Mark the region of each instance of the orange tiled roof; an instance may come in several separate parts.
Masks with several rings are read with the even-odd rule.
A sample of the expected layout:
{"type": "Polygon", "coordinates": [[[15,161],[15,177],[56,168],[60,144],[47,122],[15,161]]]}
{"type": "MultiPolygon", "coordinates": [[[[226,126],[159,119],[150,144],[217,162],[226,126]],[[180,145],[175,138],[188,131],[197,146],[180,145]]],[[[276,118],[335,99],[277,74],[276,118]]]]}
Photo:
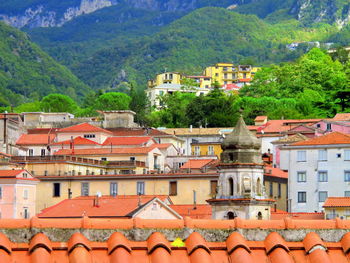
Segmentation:
{"type": "Polygon", "coordinates": [[[194,205],[190,205],[186,204],[188,205],[170,205],[170,207],[183,217],[190,217],[194,219],[211,219],[212,217],[212,210],[211,206],[206,204],[194,205]]]}
{"type": "Polygon", "coordinates": [[[133,136],[135,137],[110,137],[105,140],[103,144],[104,145],[141,145],[145,144],[152,139],[152,138],[148,136],[146,137],[141,136],[137,137],[133,136]]]}
{"type": "MultiPolygon", "coordinates": [[[[73,139],[74,146],[75,145],[99,145],[99,143],[93,141],[82,137],[80,136],[73,139]]],[[[71,144],[71,140],[67,140],[65,141],[58,142],[51,144],[54,145],[69,145],[71,144]]]]}
{"type": "Polygon", "coordinates": [[[53,142],[56,136],[55,134],[22,134],[20,138],[17,140],[16,144],[19,145],[45,145],[49,144],[53,142]]]}
{"type": "Polygon", "coordinates": [[[189,159],[184,165],[179,168],[182,169],[200,169],[214,161],[216,160],[214,159],[189,159]]]}
{"type": "Polygon", "coordinates": [[[350,119],[350,113],[339,113],[337,114],[336,114],[332,120],[339,121],[349,121],[350,119]]]}
{"type": "Polygon", "coordinates": [[[159,130],[151,128],[147,129],[143,128],[109,128],[108,130],[112,132],[114,136],[124,136],[122,137],[131,136],[150,136],[154,137],[161,136],[169,137],[169,134],[159,130]]]}
{"type": "Polygon", "coordinates": [[[350,207],[350,197],[328,197],[323,206],[324,207],[350,207]]]}
{"type": "Polygon", "coordinates": [[[293,213],[289,213],[285,211],[279,210],[275,211],[277,212],[272,211],[271,214],[271,219],[274,220],[279,220],[287,218],[290,218],[304,220],[320,220],[324,219],[324,213],[320,212],[312,213],[307,213],[301,212],[293,213]]]}
{"type": "Polygon", "coordinates": [[[127,216],[137,208],[140,200],[142,205],[156,197],[163,201],[169,197],[165,196],[147,196],[129,195],[127,196],[119,195],[114,197],[112,196],[103,196],[99,198],[98,205],[94,205],[96,197],[94,196],[89,196],[77,197],[73,199],[66,199],[62,201],[57,204],[43,210],[37,217],[44,218],[73,218],[85,216],[92,217],[129,217],[127,216]]]}
{"type": "Polygon", "coordinates": [[[263,121],[269,117],[265,116],[258,116],[253,120],[256,121],[263,121]]]}
{"type": "Polygon", "coordinates": [[[11,177],[15,177],[22,172],[23,172],[27,171],[25,170],[21,169],[23,170],[0,170],[0,178],[4,178],[7,177],[5,178],[11,177]]]}
{"type": "Polygon", "coordinates": [[[168,143],[163,143],[161,144],[154,144],[149,147],[161,149],[166,149],[174,144],[168,143]]]}
{"type": "Polygon", "coordinates": [[[280,133],[288,131],[293,128],[293,127],[298,126],[301,124],[306,124],[310,123],[312,124],[320,121],[322,119],[301,119],[299,120],[269,120],[266,124],[261,126],[258,128],[258,132],[260,133],[264,132],[264,134],[273,133],[280,133]]]}
{"type": "Polygon", "coordinates": [[[111,148],[113,149],[107,148],[101,148],[81,149],[61,149],[54,153],[54,155],[98,155],[105,154],[103,155],[116,154],[146,154],[154,149],[154,147],[134,147],[130,148],[111,148]]]}
{"type": "Polygon", "coordinates": [[[282,178],[288,179],[288,172],[286,172],[278,168],[268,167],[267,168],[266,166],[264,175],[267,176],[282,178]]]}
{"type": "MultiPolygon", "coordinates": [[[[113,220],[83,218],[78,220],[70,219],[49,220],[33,218],[32,220],[0,220],[0,227],[10,225],[15,228],[32,228],[36,231],[27,231],[30,236],[25,240],[22,235],[15,238],[13,242],[9,239],[10,231],[0,234],[0,240],[1,244],[0,255],[1,262],[39,263],[43,262],[98,263],[114,263],[118,262],[127,263],[135,262],[142,263],[168,263],[172,262],[205,263],[222,263],[237,262],[264,263],[268,262],[275,263],[341,263],[349,262],[350,240],[350,233],[346,231],[344,227],[348,226],[348,222],[332,221],[339,223],[343,231],[336,241],[323,241],[320,236],[327,237],[321,232],[316,233],[322,220],[312,220],[302,228],[304,233],[299,232],[292,238],[289,233],[279,234],[275,230],[269,231],[265,228],[261,229],[259,237],[252,235],[248,239],[234,229],[237,223],[243,226],[250,225],[254,228],[267,224],[269,228],[279,227],[280,220],[263,221],[253,220],[173,220],[119,219],[113,220]],[[130,240],[134,235],[130,232],[127,240],[125,231],[137,227],[148,234],[140,241],[130,240]],[[222,234],[215,235],[215,232],[204,232],[210,225],[226,230],[222,234]],[[69,226],[74,229],[59,229],[65,236],[53,237],[51,241],[49,236],[53,236],[59,225],[65,227],[69,226]],[[188,228],[183,235],[183,242],[172,242],[184,226],[188,228]],[[178,232],[173,232],[169,230],[162,235],[161,230],[165,228],[172,228],[178,232]],[[124,229],[124,233],[115,231],[115,229],[124,229]],[[87,232],[92,228],[96,228],[94,232],[87,232]],[[312,231],[308,231],[312,226],[316,226],[312,231]],[[87,233],[85,237],[80,231],[87,233]],[[203,228],[197,232],[196,228],[203,228]],[[113,231],[104,231],[109,228],[113,231]],[[265,229],[266,236],[262,234],[265,229]],[[102,237],[99,241],[99,233],[102,237]],[[91,240],[87,239],[89,234],[91,240]]],[[[292,224],[298,220],[285,220],[292,224]]],[[[293,231],[291,224],[288,231],[293,231]]]]}
{"type": "Polygon", "coordinates": [[[338,132],[333,132],[322,136],[313,138],[308,140],[299,142],[292,144],[292,146],[298,146],[317,145],[323,145],[342,144],[350,144],[350,135],[345,134],[338,132]]]}
{"type": "Polygon", "coordinates": [[[111,134],[112,132],[109,131],[96,126],[94,126],[88,123],[82,123],[77,125],[76,125],[65,128],[60,129],[59,128],[58,133],[62,133],[79,132],[99,132],[111,134]]]}

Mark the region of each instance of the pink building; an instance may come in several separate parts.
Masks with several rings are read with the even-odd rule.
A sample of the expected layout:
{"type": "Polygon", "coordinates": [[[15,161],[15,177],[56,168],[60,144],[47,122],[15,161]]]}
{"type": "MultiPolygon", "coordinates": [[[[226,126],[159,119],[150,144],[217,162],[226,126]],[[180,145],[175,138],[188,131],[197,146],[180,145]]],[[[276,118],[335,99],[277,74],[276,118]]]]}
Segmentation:
{"type": "Polygon", "coordinates": [[[0,170],[0,218],[13,219],[25,218],[29,218],[35,214],[36,202],[36,186],[39,182],[39,180],[34,178],[28,171],[24,170],[0,170]]]}

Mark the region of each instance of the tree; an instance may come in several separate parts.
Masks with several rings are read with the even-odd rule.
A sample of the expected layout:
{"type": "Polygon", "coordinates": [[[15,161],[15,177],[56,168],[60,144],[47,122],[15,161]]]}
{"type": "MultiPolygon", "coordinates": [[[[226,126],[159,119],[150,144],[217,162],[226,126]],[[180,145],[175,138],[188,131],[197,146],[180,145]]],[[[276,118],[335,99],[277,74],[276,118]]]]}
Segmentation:
{"type": "Polygon", "coordinates": [[[45,112],[64,112],[75,113],[75,112],[78,108],[78,107],[75,101],[66,95],[54,93],[43,98],[40,103],[40,109],[45,112]]]}
{"type": "Polygon", "coordinates": [[[126,94],[118,92],[111,92],[100,95],[97,99],[95,103],[94,108],[98,110],[128,110],[131,101],[131,97],[126,94]]]}

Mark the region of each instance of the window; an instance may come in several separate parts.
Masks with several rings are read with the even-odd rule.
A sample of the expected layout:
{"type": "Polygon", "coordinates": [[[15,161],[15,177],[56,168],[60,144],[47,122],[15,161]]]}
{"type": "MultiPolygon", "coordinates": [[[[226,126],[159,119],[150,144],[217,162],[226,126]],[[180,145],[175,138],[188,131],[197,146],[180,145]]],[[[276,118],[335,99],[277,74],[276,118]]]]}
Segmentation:
{"type": "Polygon", "coordinates": [[[337,153],[336,156],[337,158],[341,158],[341,153],[337,153]]]}
{"type": "Polygon", "coordinates": [[[23,178],[28,178],[28,177],[27,173],[23,173],[23,178]]]}
{"type": "Polygon", "coordinates": [[[115,182],[111,182],[110,185],[110,195],[113,196],[117,196],[118,192],[118,184],[115,182]]]}
{"type": "Polygon", "coordinates": [[[60,183],[53,183],[53,197],[60,197],[60,183]]]}
{"type": "Polygon", "coordinates": [[[327,131],[331,131],[332,127],[332,124],[331,123],[327,123],[327,129],[326,127],[327,131]]]}
{"type": "Polygon", "coordinates": [[[344,150],[344,160],[349,161],[350,161],[350,150],[344,150]]]}
{"type": "Polygon", "coordinates": [[[83,182],[85,183],[81,183],[81,196],[89,196],[89,183],[83,182]]]}
{"type": "Polygon", "coordinates": [[[328,180],[328,175],[327,171],[319,171],[318,174],[318,181],[321,182],[327,182],[328,180]]]}
{"type": "Polygon", "coordinates": [[[300,162],[306,162],[306,151],[297,151],[297,161],[300,162]]]}
{"type": "Polygon", "coordinates": [[[269,195],[272,196],[273,196],[273,182],[269,182],[269,195]]]}
{"type": "Polygon", "coordinates": [[[280,199],[281,195],[281,183],[278,183],[278,196],[280,199]]]}
{"type": "Polygon", "coordinates": [[[29,156],[33,156],[34,154],[34,150],[33,149],[29,149],[29,154],[28,152],[29,156]]]}
{"type": "Polygon", "coordinates": [[[45,156],[45,149],[41,149],[41,156],[45,156]]]}
{"type": "Polygon", "coordinates": [[[325,202],[325,201],[328,197],[328,192],[326,191],[319,191],[319,202],[325,202]]]}
{"type": "Polygon", "coordinates": [[[304,171],[299,171],[301,172],[297,172],[297,182],[306,182],[306,172],[304,171]]]}
{"type": "Polygon", "coordinates": [[[344,193],[344,197],[350,197],[350,191],[345,191],[344,193]]]}
{"type": "Polygon", "coordinates": [[[171,181],[169,185],[169,195],[172,196],[176,196],[177,194],[177,181],[171,181]]]}
{"type": "Polygon", "coordinates": [[[102,161],[107,161],[107,158],[106,157],[102,157],[101,160],[102,161]]]}
{"type": "Polygon", "coordinates": [[[95,138],[95,134],[84,134],[84,138],[95,138]]]}
{"type": "Polygon", "coordinates": [[[28,189],[24,189],[23,192],[23,199],[26,200],[28,199],[28,189]]]}
{"type": "Polygon", "coordinates": [[[319,150],[318,153],[318,161],[327,161],[327,150],[319,150]]]}
{"type": "Polygon", "coordinates": [[[350,182],[350,171],[344,171],[344,181],[346,182],[350,182]]]}
{"type": "Polygon", "coordinates": [[[145,193],[145,183],[143,182],[137,182],[137,194],[140,195],[144,195],[145,193]]]}
{"type": "Polygon", "coordinates": [[[130,161],[135,161],[137,159],[134,157],[130,157],[130,161]]]}
{"type": "Polygon", "coordinates": [[[29,217],[29,211],[28,207],[24,207],[23,210],[23,217],[24,219],[28,219],[29,217]]]}
{"type": "Polygon", "coordinates": [[[212,146],[208,146],[208,155],[214,155],[214,147],[212,146]]]}
{"type": "Polygon", "coordinates": [[[194,151],[194,155],[198,155],[196,156],[200,155],[200,147],[199,146],[195,146],[194,151]]]}
{"type": "Polygon", "coordinates": [[[218,181],[216,180],[211,180],[210,183],[210,193],[212,196],[217,194],[217,189],[218,181]]]}
{"type": "Polygon", "coordinates": [[[298,203],[306,203],[306,192],[298,192],[298,203]]]}

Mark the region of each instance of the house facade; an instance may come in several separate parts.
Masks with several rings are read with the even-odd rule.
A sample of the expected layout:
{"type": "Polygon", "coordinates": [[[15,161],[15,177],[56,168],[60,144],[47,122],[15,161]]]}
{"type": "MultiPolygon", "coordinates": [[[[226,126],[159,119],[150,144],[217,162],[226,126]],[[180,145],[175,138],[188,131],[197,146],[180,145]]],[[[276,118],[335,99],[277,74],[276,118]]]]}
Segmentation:
{"type": "Polygon", "coordinates": [[[338,132],[334,132],[326,135],[307,140],[294,143],[290,145],[281,147],[281,157],[280,168],[289,172],[288,188],[289,194],[289,212],[308,212],[321,211],[327,197],[339,197],[350,196],[350,136],[338,132]]]}

